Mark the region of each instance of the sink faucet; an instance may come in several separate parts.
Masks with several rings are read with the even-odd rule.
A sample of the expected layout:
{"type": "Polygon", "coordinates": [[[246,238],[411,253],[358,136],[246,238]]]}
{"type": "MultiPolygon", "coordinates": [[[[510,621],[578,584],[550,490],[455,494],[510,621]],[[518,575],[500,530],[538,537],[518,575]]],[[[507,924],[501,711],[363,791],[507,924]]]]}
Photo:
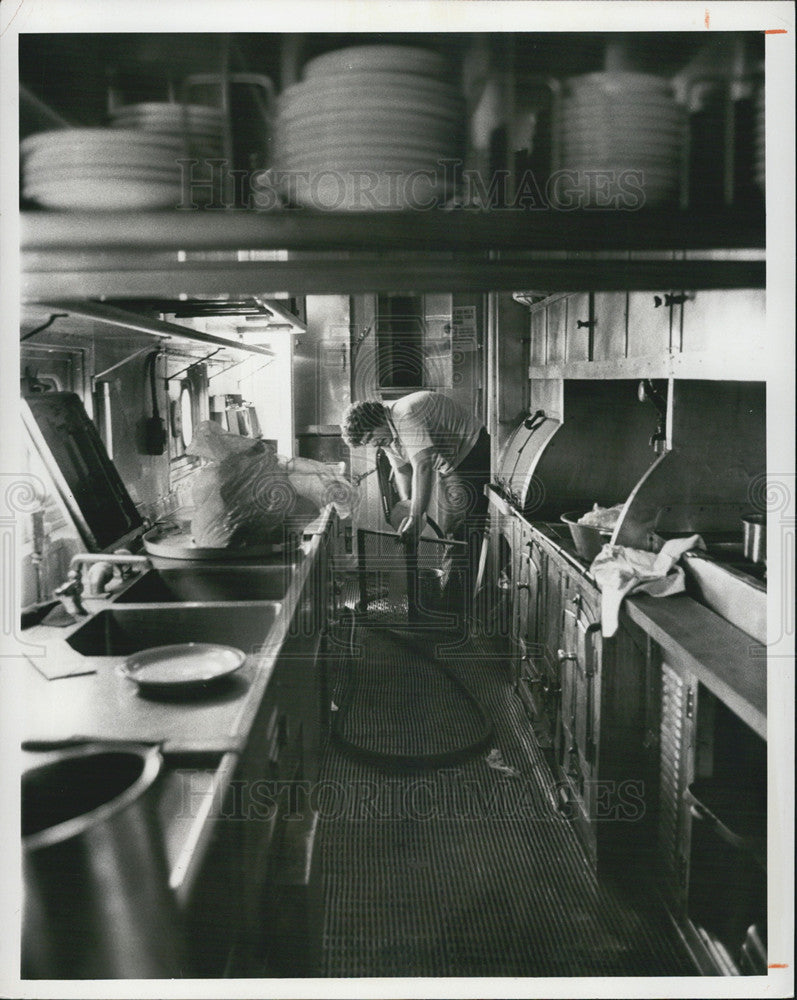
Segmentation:
{"type": "Polygon", "coordinates": [[[54,590],[54,595],[59,598],[67,612],[76,617],[86,616],[90,613],[84,608],[81,598],[83,592],[82,565],[105,563],[131,568],[135,566],[143,570],[151,567],[151,561],[147,556],[122,553],[77,553],[71,560],[67,581],[54,590]]]}

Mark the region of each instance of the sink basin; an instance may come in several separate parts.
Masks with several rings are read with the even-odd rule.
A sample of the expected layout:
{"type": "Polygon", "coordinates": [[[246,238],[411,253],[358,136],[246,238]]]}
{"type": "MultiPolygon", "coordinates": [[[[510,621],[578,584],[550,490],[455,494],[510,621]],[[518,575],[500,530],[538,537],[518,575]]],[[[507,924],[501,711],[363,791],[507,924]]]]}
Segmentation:
{"type": "Polygon", "coordinates": [[[281,609],[279,602],[264,602],[256,605],[230,607],[218,606],[178,606],[137,608],[111,607],[99,612],[69,636],[67,643],[80,654],[92,656],[125,656],[151,647],[188,642],[218,643],[239,648],[248,654],[261,645],[272,627],[281,609]]]}
{"type": "Polygon", "coordinates": [[[687,553],[682,563],[685,571],[687,593],[760,643],[767,643],[767,584],[759,578],[763,572],[763,568],[742,559],[735,558],[732,550],[723,553],[715,548],[704,554],[698,550],[687,553]]]}
{"type": "Polygon", "coordinates": [[[196,601],[250,601],[279,600],[283,598],[290,584],[292,569],[288,566],[268,566],[208,567],[150,570],[134,582],[115,598],[114,604],[191,602],[196,601]]]}

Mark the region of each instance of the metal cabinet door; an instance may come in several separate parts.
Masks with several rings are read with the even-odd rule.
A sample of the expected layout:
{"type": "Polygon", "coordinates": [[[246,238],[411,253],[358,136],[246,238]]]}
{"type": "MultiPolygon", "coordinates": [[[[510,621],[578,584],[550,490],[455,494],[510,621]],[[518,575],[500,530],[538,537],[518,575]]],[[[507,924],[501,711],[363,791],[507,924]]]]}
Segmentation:
{"type": "Polygon", "coordinates": [[[612,361],[624,359],[626,355],[626,346],[628,295],[624,292],[595,292],[593,296],[593,313],[592,318],[594,322],[592,333],[593,344],[592,361],[612,361]]]}
{"type": "Polygon", "coordinates": [[[570,296],[567,300],[566,359],[568,363],[592,360],[594,319],[592,312],[592,296],[588,293],[578,293],[570,296]]]}
{"type": "Polygon", "coordinates": [[[590,783],[597,771],[597,746],[598,684],[600,665],[600,627],[577,585],[569,587],[563,615],[563,644],[559,653],[562,675],[562,727],[566,734],[560,764],[564,773],[571,781],[574,790],[582,801],[587,815],[591,815],[590,802],[592,791],[590,783]]]}
{"type": "Polygon", "coordinates": [[[547,311],[547,365],[565,364],[566,356],[567,312],[567,297],[563,296],[549,303],[547,311]]]}
{"type": "Polygon", "coordinates": [[[542,629],[542,599],[544,590],[546,566],[545,556],[540,546],[529,534],[524,540],[521,548],[522,578],[518,581],[519,595],[525,610],[525,617],[518,620],[518,647],[520,658],[518,665],[517,682],[518,692],[532,718],[536,735],[541,746],[547,748],[551,746],[555,724],[555,694],[550,685],[546,668],[543,645],[540,640],[542,629]]]}
{"type": "Polygon", "coordinates": [[[526,556],[530,533],[529,529],[518,520],[515,527],[512,561],[512,614],[511,641],[513,668],[513,675],[517,684],[519,682],[524,669],[526,656],[526,637],[529,615],[529,564],[526,556]]]}
{"type": "Polygon", "coordinates": [[[676,916],[685,916],[686,912],[691,832],[691,817],[689,809],[684,800],[684,792],[693,779],[695,754],[695,720],[698,684],[693,676],[681,673],[663,661],[661,671],[661,684],[660,763],[658,839],[659,855],[659,875],[662,889],[676,916]]]}
{"type": "Polygon", "coordinates": [[[547,311],[544,306],[539,305],[531,310],[530,323],[530,366],[535,367],[542,367],[546,365],[547,351],[547,311]]]}
{"type": "MultiPolygon", "coordinates": [[[[658,359],[664,364],[668,363],[671,345],[671,329],[673,318],[673,293],[667,290],[651,292],[643,291],[629,293],[628,300],[627,343],[627,357],[632,358],[643,358],[658,359]]],[[[680,312],[677,321],[680,322],[680,312]]]]}
{"type": "Polygon", "coordinates": [[[720,357],[728,356],[740,362],[760,355],[765,345],[765,289],[738,289],[734,290],[689,292],[683,293],[680,328],[673,331],[673,353],[696,354],[710,354],[720,357]]]}

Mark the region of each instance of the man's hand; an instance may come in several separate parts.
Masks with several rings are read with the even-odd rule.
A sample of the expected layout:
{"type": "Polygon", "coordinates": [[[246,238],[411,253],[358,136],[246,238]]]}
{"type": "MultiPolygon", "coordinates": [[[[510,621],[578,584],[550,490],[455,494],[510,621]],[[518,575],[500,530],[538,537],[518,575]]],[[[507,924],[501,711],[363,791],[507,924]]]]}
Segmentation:
{"type": "Polygon", "coordinates": [[[424,514],[418,515],[410,513],[400,524],[398,530],[398,536],[400,541],[405,545],[410,547],[417,548],[419,538],[424,526],[426,518],[424,514]]]}

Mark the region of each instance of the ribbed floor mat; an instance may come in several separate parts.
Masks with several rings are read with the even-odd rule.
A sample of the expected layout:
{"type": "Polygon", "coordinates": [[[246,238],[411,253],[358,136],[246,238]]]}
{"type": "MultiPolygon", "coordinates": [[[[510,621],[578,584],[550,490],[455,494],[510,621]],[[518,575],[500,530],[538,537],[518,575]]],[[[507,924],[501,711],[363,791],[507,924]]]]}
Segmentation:
{"type": "MultiPolygon", "coordinates": [[[[650,906],[634,909],[618,889],[598,884],[571,826],[556,809],[552,777],[508,680],[504,659],[484,639],[472,639],[459,652],[445,656],[496,724],[495,744],[490,750],[454,768],[389,776],[330,747],[325,755],[319,841],[323,871],[325,908],[323,974],[328,977],[653,976],[695,972],[663,917],[650,906]]],[[[425,741],[433,729],[436,713],[448,720],[439,727],[445,731],[458,713],[439,705],[428,670],[421,675],[417,686],[396,683],[391,690],[414,692],[411,698],[389,708],[390,683],[380,687],[378,702],[390,718],[388,742],[398,740],[403,746],[422,730],[425,741]],[[423,694],[420,685],[422,675],[430,685],[423,694]],[[398,732],[402,714],[407,733],[398,732]]],[[[410,667],[404,660],[389,662],[385,638],[377,630],[358,630],[366,669],[383,678],[410,667]]]]}

